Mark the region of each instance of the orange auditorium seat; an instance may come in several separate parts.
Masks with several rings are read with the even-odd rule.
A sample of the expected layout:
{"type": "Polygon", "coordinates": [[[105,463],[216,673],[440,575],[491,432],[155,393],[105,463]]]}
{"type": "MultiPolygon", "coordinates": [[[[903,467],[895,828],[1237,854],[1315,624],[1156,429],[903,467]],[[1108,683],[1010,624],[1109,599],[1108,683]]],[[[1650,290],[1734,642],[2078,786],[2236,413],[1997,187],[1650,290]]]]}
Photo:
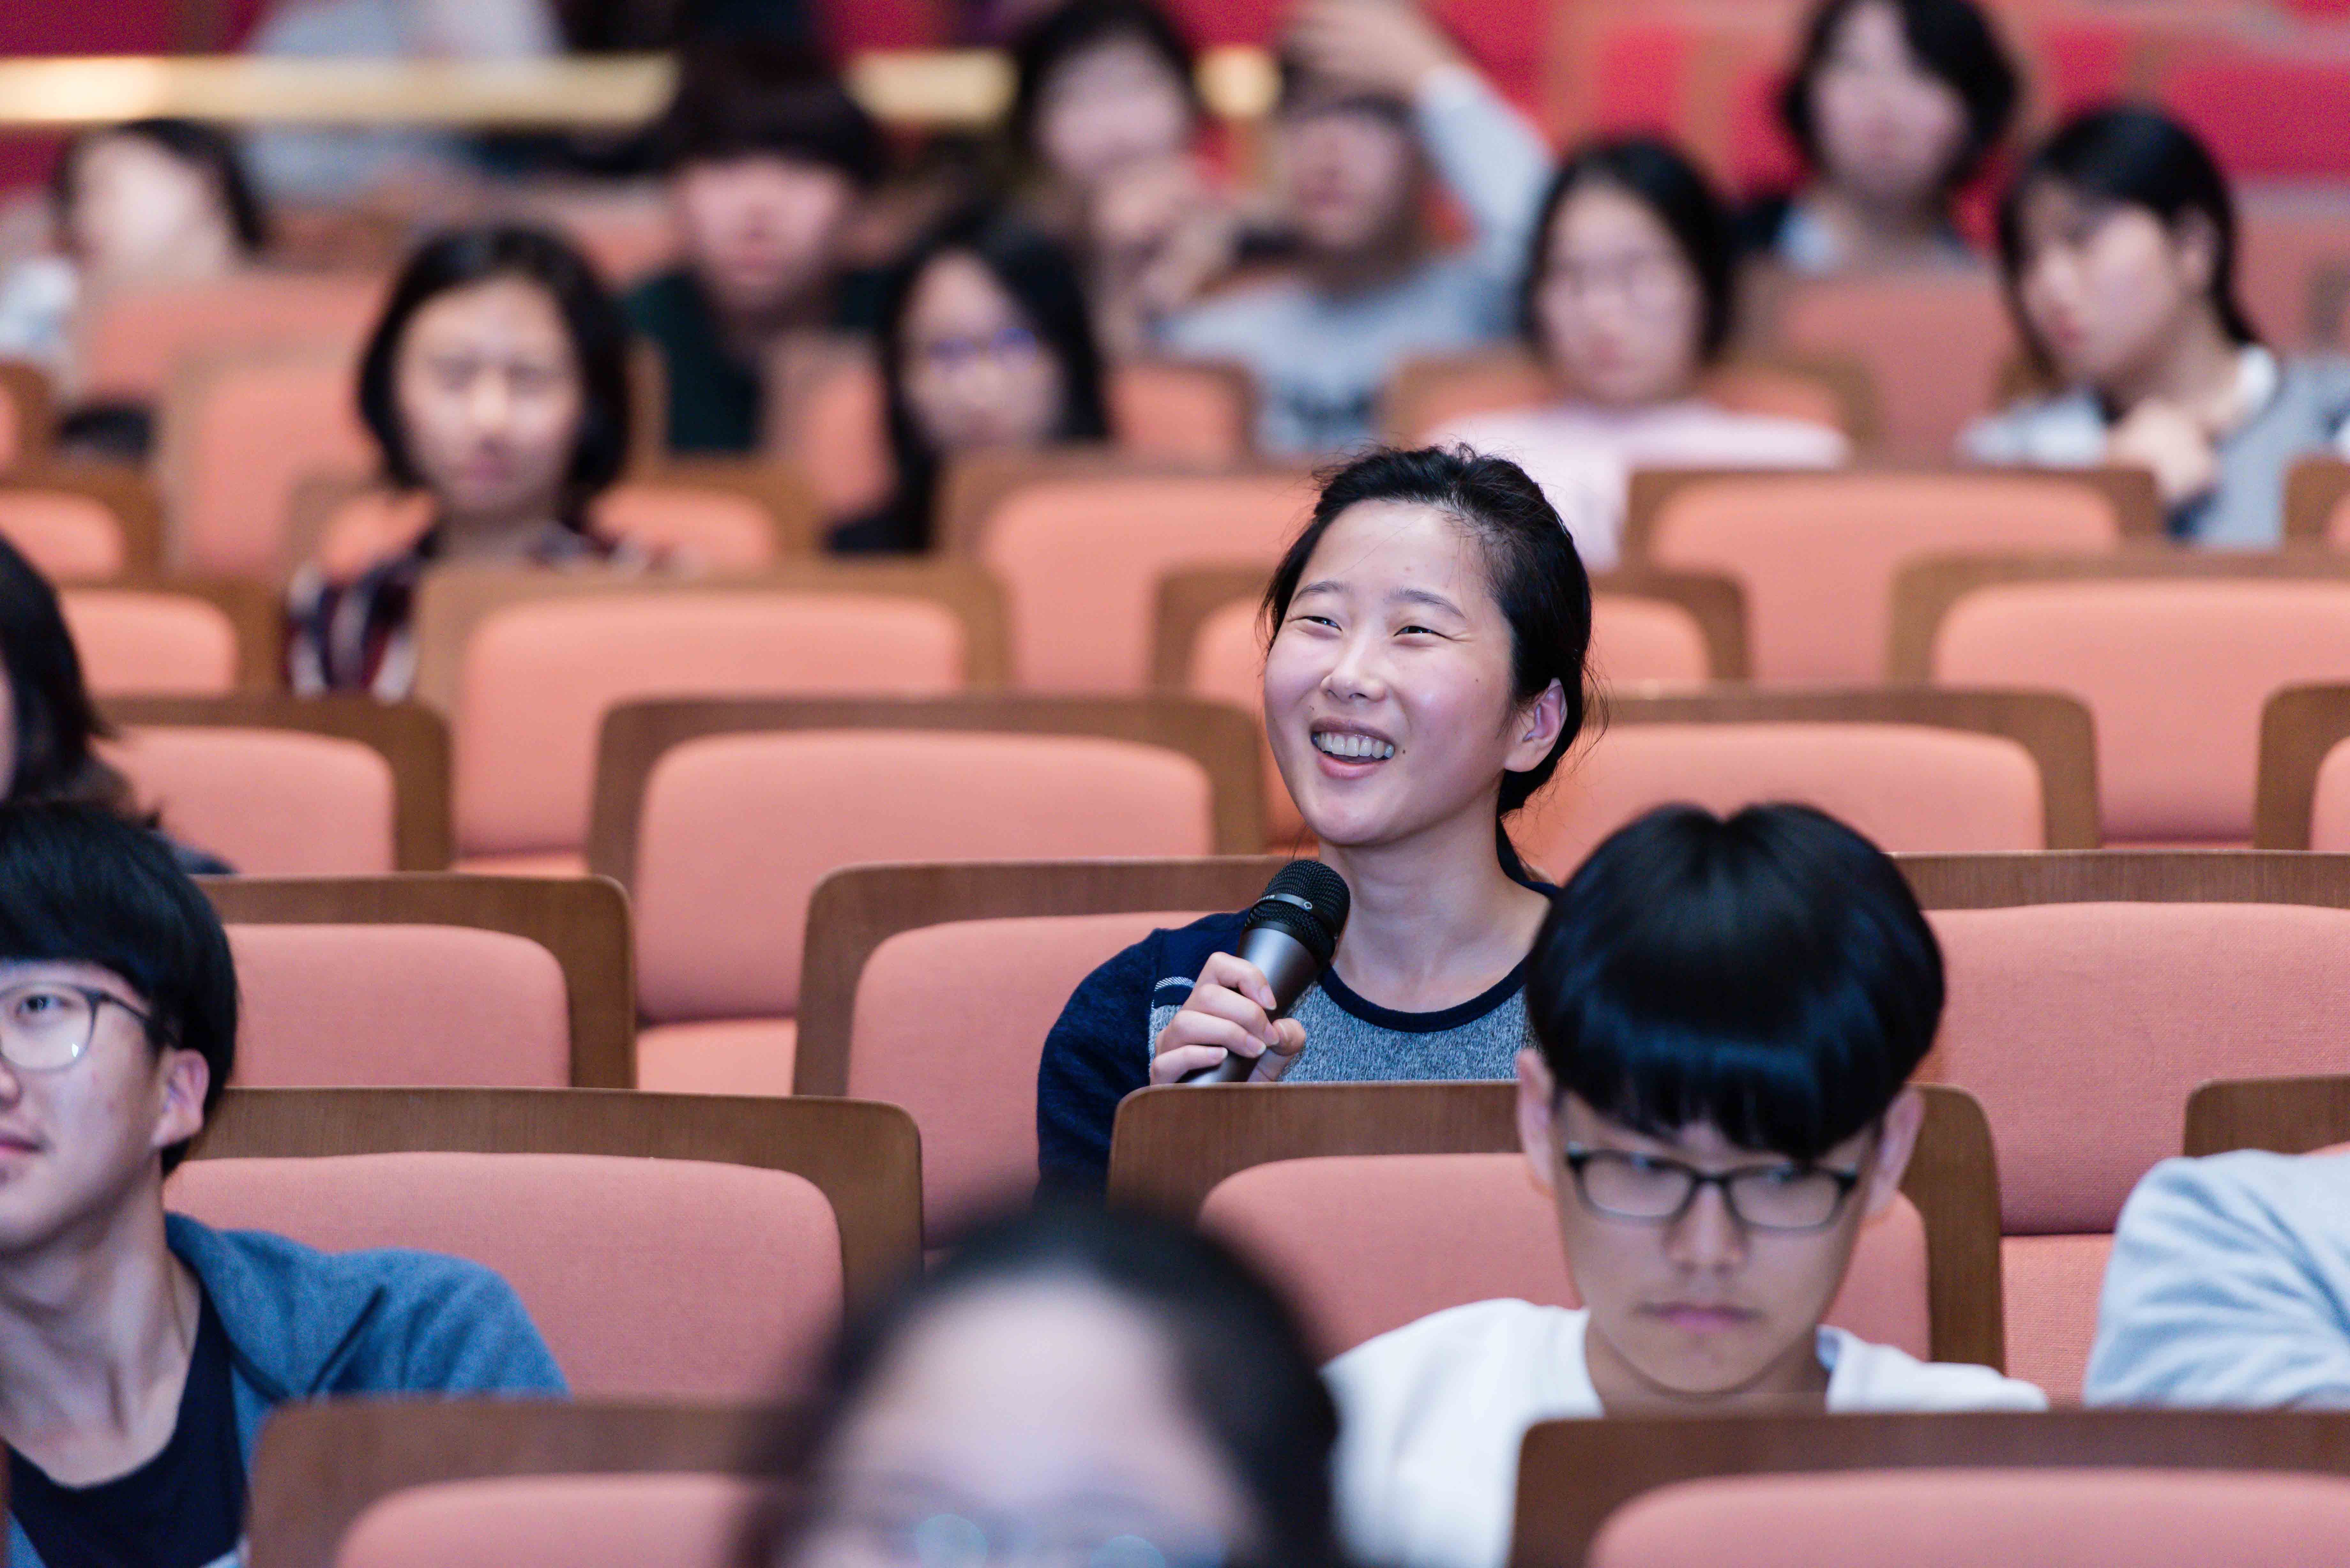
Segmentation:
{"type": "Polygon", "coordinates": [[[378,465],[378,452],[357,411],[355,348],[338,346],[239,351],[192,363],[176,375],[161,415],[158,470],[174,513],[174,562],[185,571],[278,581],[293,567],[295,501],[303,481],[320,472],[365,473],[378,465]]]}
{"type": "Polygon", "coordinates": [[[96,303],[84,322],[79,347],[85,399],[154,401],[163,396],[181,369],[215,352],[325,346],[355,355],[380,310],[387,282],[375,275],[253,270],[217,282],[158,287],[111,296],[96,303]]]}
{"type": "Polygon", "coordinates": [[[85,684],[99,698],[127,694],[223,696],[237,687],[243,664],[238,626],[218,604],[188,595],[140,589],[68,589],[60,593],[60,606],[81,661],[85,684]]]}
{"type": "Polygon", "coordinates": [[[1888,453],[1912,461],[1947,461],[1967,423],[1990,410],[2002,370],[2017,351],[2015,335],[1996,281],[1988,272],[1952,272],[1947,274],[1793,283],[1775,305],[1773,340],[1790,352],[1835,356],[1865,365],[1877,400],[1882,436],[1888,453]]]}
{"type": "Polygon", "coordinates": [[[754,1483],[732,1477],[702,1473],[504,1477],[448,1482],[399,1490],[369,1508],[356,1520],[333,1557],[332,1568],[507,1568],[522,1563],[563,1563],[567,1568],[639,1568],[650,1563],[675,1568],[732,1568],[740,1562],[744,1522],[766,1496],[754,1483]]]}
{"type": "Polygon", "coordinates": [[[1117,446],[1139,459],[1210,463],[1240,462],[1251,452],[1253,423],[1253,383],[1244,368],[1224,363],[1134,360],[1111,368],[1104,389],[1117,446]]]}
{"type": "Polygon", "coordinates": [[[55,427],[55,393],[47,372],[36,364],[0,359],[0,471],[39,464],[49,458],[55,427]]]}
{"type": "Polygon", "coordinates": [[[52,582],[96,582],[155,572],[160,561],[162,525],[160,504],[151,486],[134,470],[91,463],[60,468],[24,467],[0,475],[0,535],[52,582]]]}

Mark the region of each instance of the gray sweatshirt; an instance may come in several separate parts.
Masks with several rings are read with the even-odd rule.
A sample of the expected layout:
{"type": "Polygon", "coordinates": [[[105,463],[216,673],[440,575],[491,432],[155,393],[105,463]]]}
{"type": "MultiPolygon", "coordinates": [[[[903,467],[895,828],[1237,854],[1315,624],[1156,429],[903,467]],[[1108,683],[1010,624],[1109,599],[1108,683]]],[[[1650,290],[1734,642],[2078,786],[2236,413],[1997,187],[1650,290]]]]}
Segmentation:
{"type": "Polygon", "coordinates": [[[1391,285],[1357,293],[1330,296],[1295,277],[1234,289],[1170,317],[1159,327],[1160,348],[1177,357],[1235,360],[1252,369],[1259,397],[1257,445],[1267,453],[1312,454],[1333,452],[1374,437],[1378,395],[1397,367],[1412,357],[1457,352],[1507,337],[1513,328],[1517,284],[1527,259],[1531,232],[1552,168],[1551,151],[1538,132],[1473,71],[1457,66],[1433,75],[1412,107],[1416,130],[1440,174],[1474,226],[1474,240],[1461,250],[1432,257],[1391,285]]]}
{"type": "Polygon", "coordinates": [[[2350,1155],[2292,1157],[2244,1150],[2206,1158],[2166,1160],[2142,1180],[2122,1212],[2103,1293],[2096,1337],[2085,1376],[2087,1404],[2202,1407],[2350,1407],[2350,1155]]]}
{"type": "MultiPolygon", "coordinates": [[[[561,1371],[511,1288],[491,1270],[462,1260],[399,1249],[327,1254],[263,1231],[216,1231],[178,1214],[167,1216],[167,1244],[198,1278],[229,1342],[238,1436],[248,1469],[262,1424],[276,1407],[290,1401],[343,1396],[389,1394],[495,1395],[560,1397],[567,1392],[561,1371]]],[[[12,1517],[5,1561],[13,1568],[41,1568],[41,1560],[12,1517]]]]}

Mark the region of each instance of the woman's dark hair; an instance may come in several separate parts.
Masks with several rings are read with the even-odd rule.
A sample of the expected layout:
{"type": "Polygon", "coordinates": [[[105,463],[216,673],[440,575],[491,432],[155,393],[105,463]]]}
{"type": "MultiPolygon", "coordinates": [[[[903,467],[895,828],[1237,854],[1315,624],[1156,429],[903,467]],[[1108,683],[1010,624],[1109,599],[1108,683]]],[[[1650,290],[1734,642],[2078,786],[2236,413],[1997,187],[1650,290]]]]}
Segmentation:
{"type": "Polygon", "coordinates": [[[1178,82],[1196,121],[1202,110],[1195,81],[1192,48],[1174,21],[1151,0],[1068,0],[1025,26],[1011,46],[1017,83],[1008,125],[1014,146],[1033,156],[1035,122],[1045,88],[1055,70],[1070,58],[1097,46],[1132,41],[1139,44],[1156,56],[1178,82]]]}
{"type": "MultiPolygon", "coordinates": [[[[1547,784],[1582,731],[1587,709],[1587,663],[1593,620],[1591,583],[1570,534],[1539,486],[1515,462],[1460,446],[1373,450],[1324,473],[1313,513],[1275,568],[1262,602],[1262,618],[1268,638],[1278,630],[1320,539],[1342,514],[1360,503],[1396,502],[1438,507],[1471,535],[1482,548],[1492,597],[1511,628],[1513,649],[1513,701],[1529,703],[1558,681],[1565,698],[1561,733],[1547,755],[1533,769],[1503,774],[1498,805],[1501,817],[1514,813],[1547,784]]],[[[1525,875],[1505,830],[1497,824],[1498,848],[1505,869],[1525,875]]]]}
{"type": "Polygon", "coordinates": [[[0,778],[0,801],[73,801],[126,815],[131,810],[131,793],[124,777],[99,756],[92,742],[109,734],[87,690],[78,652],[53,588],[19,552],[0,537],[0,668],[4,668],[12,706],[15,763],[13,774],[0,778]]]}
{"type": "Polygon", "coordinates": [[[1826,0],[1812,16],[1797,64],[1779,99],[1780,115],[1812,171],[1821,171],[1824,162],[1812,106],[1813,84],[1827,60],[1840,27],[1861,5],[1887,5],[1897,14],[1908,47],[1921,66],[1960,96],[1968,119],[1968,134],[1943,173],[1941,188],[1945,194],[1964,185],[2007,131],[2021,97],[2018,75],[1989,18],[1972,0],[1826,0]]]}
{"type": "Polygon", "coordinates": [[[1085,292],[1076,263],[1058,243],[1024,222],[981,208],[953,215],[928,233],[890,273],[881,292],[881,352],[889,439],[897,472],[897,487],[869,542],[860,537],[853,546],[920,550],[928,545],[940,459],[924,436],[906,392],[904,369],[907,321],[917,286],[930,265],[951,253],[972,256],[1016,304],[1061,371],[1063,414],[1052,439],[1064,441],[1106,441],[1109,431],[1102,366],[1085,292]]]}
{"type": "Polygon", "coordinates": [[[1702,305],[1699,358],[1709,362],[1721,353],[1732,328],[1737,255],[1733,219],[1702,172],[1676,148],[1652,136],[1635,136],[1588,142],[1571,152],[1557,171],[1544,199],[1533,234],[1528,267],[1520,288],[1521,333],[1538,355],[1545,353],[1536,301],[1552,258],[1556,215],[1568,199],[1586,185],[1604,183],[1644,203],[1668,230],[1699,281],[1702,305]]]}
{"type": "Polygon", "coordinates": [[[583,408],[560,505],[565,521],[579,527],[586,503],[617,478],[626,461],[630,428],[630,396],[627,361],[629,329],[625,317],[588,261],[567,241],[540,228],[494,224],[449,231],[425,242],[405,265],[362,356],[359,379],[359,414],[380,446],[389,481],[403,489],[421,488],[425,481],[413,461],[397,408],[394,369],[402,337],[419,310],[443,294],[503,278],[517,278],[542,287],[556,305],[573,348],[581,379],[583,408]]]}
{"type": "Polygon", "coordinates": [[[764,154],[836,169],[861,189],[878,184],[888,168],[884,134],[869,114],[848,94],[825,59],[811,50],[758,38],[731,36],[697,41],[681,51],[678,85],[670,107],[654,131],[653,145],[663,167],[672,171],[691,162],[725,161],[764,154]]]}
{"type": "Polygon", "coordinates": [[[1891,860],[1860,834],[1810,806],[1752,805],[1723,820],[1695,805],[1665,806],[1606,838],[1559,891],[1532,952],[1525,992],[1532,1030],[1557,1084],[1605,1117],[1656,1137],[1703,1121],[1742,1147],[1810,1160],[1882,1117],[1933,1042],[1946,994],[1940,950],[1908,884],[1891,860]]]}
{"type": "MultiPolygon", "coordinates": [[[[203,1107],[209,1119],[233,1074],[239,1002],[232,954],[220,919],[208,899],[179,867],[170,845],[152,830],[107,809],[49,800],[0,805],[0,961],[90,963],[121,977],[152,1009],[150,1039],[159,1052],[168,1044],[198,1052],[212,1069],[203,1107]]],[[[161,1151],[167,1174],[186,1155],[185,1142],[161,1151]]]]}
{"type": "Polygon", "coordinates": [[[268,227],[264,210],[245,171],[237,146],[229,134],[213,126],[177,118],[147,118],[76,134],[61,150],[51,171],[51,201],[60,214],[69,210],[77,197],[78,155],[97,141],[116,136],[143,140],[181,161],[201,169],[213,178],[239,245],[247,255],[258,254],[268,244],[268,227]]]}
{"type": "Polygon", "coordinates": [[[2236,296],[2237,223],[2228,182],[2206,147],[2191,130],[2158,110],[2131,105],[2089,110],[2066,121],[2032,154],[2005,193],[1998,213],[1997,238],[2011,305],[2026,342],[2044,367],[2049,358],[2021,308],[2017,295],[2025,265],[2022,207],[2033,190],[2045,182],[2062,185],[2086,203],[2143,207],[2171,228],[2190,213],[2208,223],[2212,237],[2214,262],[2209,296],[2225,332],[2240,345],[2256,342],[2259,337],[2236,296]]]}
{"type": "MultiPolygon", "coordinates": [[[[931,1319],[976,1293],[1010,1284],[1063,1282],[1100,1290],[1148,1319],[1168,1342],[1180,1393],[1253,1503],[1260,1540],[1244,1560],[1281,1568],[1334,1568],[1340,1559],[1334,1530],[1330,1460],[1337,1432],[1337,1415],[1295,1314],[1281,1297],[1224,1246],[1173,1221],[1062,1199],[977,1227],[962,1236],[941,1265],[914,1278],[879,1308],[851,1322],[836,1343],[813,1427],[796,1445],[819,1471],[833,1441],[909,1340],[931,1319]]],[[[745,1559],[770,1563],[806,1518],[785,1513],[758,1528],[763,1541],[745,1559]]]]}

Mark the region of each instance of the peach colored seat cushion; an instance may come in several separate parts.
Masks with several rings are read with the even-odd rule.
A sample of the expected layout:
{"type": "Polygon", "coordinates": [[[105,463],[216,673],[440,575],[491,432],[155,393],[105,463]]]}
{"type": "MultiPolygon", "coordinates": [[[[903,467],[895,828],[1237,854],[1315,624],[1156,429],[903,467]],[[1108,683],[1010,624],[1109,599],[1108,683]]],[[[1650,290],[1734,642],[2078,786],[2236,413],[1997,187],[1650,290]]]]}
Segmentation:
{"type": "Polygon", "coordinates": [[[2179,1153],[2180,1120],[2190,1090],[2210,1078],[2338,1073],[2343,1062],[2342,1020],[2350,1014],[2350,911],[2298,906],[2121,903],[1934,911],[1929,916],[1944,949],[1950,996],[1940,1034],[1922,1075],[1967,1089],[1983,1102],[1996,1140],[2005,1231],[2012,1235],[2109,1232],[2130,1189],[2158,1160],[2179,1153]]]}
{"type": "Polygon", "coordinates": [[[1711,677],[1711,659],[1702,628],[1689,610],[1667,601],[1627,595],[1602,593],[1595,595],[1591,659],[1594,677],[1606,690],[1658,682],[1702,682],[1711,677]]]}
{"type": "Polygon", "coordinates": [[[871,731],[742,734],[705,738],[666,752],[647,783],[633,889],[637,920],[640,1008],[650,1022],[788,1015],[796,1011],[807,898],[822,875],[841,866],[869,862],[1207,855],[1212,848],[1211,783],[1195,760],[1155,747],[1094,737],[871,731]]]}
{"type": "Polygon", "coordinates": [[[237,630],[224,612],[206,600],[187,596],[122,589],[68,589],[60,595],[61,608],[80,659],[86,685],[98,697],[136,694],[214,696],[231,692],[236,685],[239,650],[237,630]]]}
{"type": "Polygon", "coordinates": [[[2112,1242],[2110,1234],[2011,1236],[2002,1241],[2002,1259],[2008,1374],[2041,1387],[2054,1402],[2078,1404],[2095,1333],[2102,1285],[2112,1242]]]}
{"type": "Polygon", "coordinates": [[[1641,723],[1613,726],[1563,768],[1556,780],[1512,826],[1513,839],[1528,860],[1563,877],[1608,834],[1652,807],[1689,801],[1721,813],[1757,802],[1797,801],[1828,810],[1892,852],[2029,851],[2045,848],[2042,781],[2034,758],[2020,742],[2002,737],[1905,724],[1783,722],[1641,723]]]}
{"type": "Polygon", "coordinates": [[[798,1027],[795,1018],[718,1019],[646,1026],[638,1034],[636,1087],[644,1091],[691,1094],[787,1096],[793,1094],[798,1027]]]}
{"type": "Polygon", "coordinates": [[[672,551],[704,569],[748,572],[772,564],[778,555],[775,524],[764,507],[748,496],[723,490],[651,481],[623,482],[600,496],[593,508],[596,526],[612,537],[627,540],[657,551],[672,551]]]}
{"type": "Polygon", "coordinates": [[[2350,681],[2350,583],[2139,580],[2009,585],[1972,592],[1954,605],[1938,629],[1932,654],[1934,680],[1949,684],[2033,687],[2073,692],[2090,707],[2095,722],[2103,821],[2108,839],[2249,841],[2251,835],[2261,717],[2267,698],[2284,685],[2350,681]]]}
{"type": "Polygon", "coordinates": [[[14,490],[0,492],[0,535],[37,570],[53,581],[96,580],[119,576],[128,565],[127,549],[120,524],[111,510],[93,497],[68,491],[14,490]]]}
{"type": "Polygon", "coordinates": [[[453,925],[233,925],[230,934],[243,1002],[234,1081],[251,1086],[476,1086],[563,1087],[570,1083],[570,1024],[564,974],[552,952],[520,936],[453,925]]]}
{"type": "Polygon", "coordinates": [[[611,705],[646,697],[859,694],[936,695],[964,685],[967,654],[963,625],[950,610],[931,602],[884,596],[681,591],[557,598],[514,605],[483,620],[464,651],[454,742],[454,805],[460,846],[468,856],[567,849],[585,843],[599,724],[611,705]]]}
{"type": "Polygon", "coordinates": [[[175,837],[221,857],[241,874],[272,876],[379,875],[394,870],[395,784],[390,765],[381,753],[358,742],[296,732],[203,726],[158,725],[132,729],[101,750],[128,776],[142,806],[161,811],[164,828],[175,837]]]}
{"type": "Polygon", "coordinates": [[[2324,757],[2315,777],[2312,806],[2310,849],[2317,851],[2339,852],[2350,848],[2350,741],[2334,745],[2324,757]]]}
{"type": "Polygon", "coordinates": [[[1165,461],[1233,462],[1248,455],[1252,442],[1248,400],[1230,378],[1211,368],[1173,363],[1129,361],[1110,370],[1104,389],[1119,447],[1139,456],[1165,461]]]}
{"type": "Polygon", "coordinates": [[[1719,573],[1738,579],[1745,594],[1753,676],[1767,681],[1878,681],[1886,676],[1893,582],[1902,566],[1922,557],[1956,553],[2094,552],[2117,545],[2120,528],[2110,502],[2084,484],[2057,477],[1988,472],[1961,474],[1844,473],[1711,482],[1678,491],[1657,519],[1648,554],[1659,566],[1719,573]]]}
{"type": "Polygon", "coordinates": [[[1155,929],[1189,925],[1199,914],[1163,912],[973,920],[915,929],[889,937],[868,957],[856,993],[847,1087],[849,1096],[902,1105],[913,1114],[922,1134],[925,1210],[935,1232],[996,1203],[1024,1198],[1036,1179],[1035,1085],[1044,1039],[1078,983],[1098,965],[1155,929]]]}
{"type": "Polygon", "coordinates": [[[192,1159],[173,1175],[166,1192],[172,1208],[218,1228],[269,1230],[328,1251],[398,1246],[464,1257],[492,1269],[512,1284],[579,1397],[756,1400],[774,1397],[833,1328],[843,1302],[837,1227],[824,1194],[795,1174],[705,1162],[589,1156],[431,1152],[300,1158],[192,1159]]]}
{"type": "Polygon", "coordinates": [[[422,1486],[394,1492],[373,1504],[355,1521],[335,1554],[335,1568],[520,1568],[523,1564],[561,1565],[565,1568],[736,1568],[744,1530],[761,1497],[751,1484],[736,1478],[694,1474],[650,1473],[497,1478],[422,1486]]]}
{"type": "Polygon", "coordinates": [[[204,382],[201,397],[170,405],[171,431],[164,471],[175,509],[180,564],[194,573],[277,579],[289,568],[293,503],[302,481],[318,472],[365,472],[378,462],[377,449],[356,415],[356,348],[348,354],[266,355],[224,368],[204,382]]]}
{"type": "Polygon", "coordinates": [[[355,354],[379,313],[387,280],[364,273],[294,273],[251,269],[220,280],[113,293],[96,304],[81,325],[80,346],[84,397],[153,400],[164,393],[174,370],[204,356],[225,350],[344,346],[355,354]]]}
{"type": "Polygon", "coordinates": [[[2014,332],[1995,280],[1989,275],[1951,269],[1948,272],[1888,275],[1874,279],[1841,276],[1793,289],[1779,317],[1777,337],[1790,348],[1856,359],[1867,369],[1877,400],[1884,441],[1892,453],[1915,461],[1947,461],[1964,425],[1988,410],[2001,369],[2016,352],[2014,332]]]}
{"type": "Polygon", "coordinates": [[[585,851],[565,850],[458,857],[452,868],[466,874],[526,877],[576,877],[588,875],[585,851]]]}
{"type": "MultiPolygon", "coordinates": [[[[1334,1355],[1380,1334],[1451,1306],[1505,1296],[1570,1307],[1581,1302],[1564,1262],[1555,1210],[1519,1153],[1320,1158],[1276,1162],[1241,1171],[1218,1184],[1203,1205],[1201,1222],[1257,1261],[1298,1302],[1320,1349],[1334,1355]]],[[[1905,1197],[1864,1229],[1849,1273],[1826,1319],[1865,1338],[1926,1356],[1930,1344],[1923,1220],[1905,1197]]]]}
{"type": "Polygon", "coordinates": [[[1610,1516],[1587,1561],[1596,1568],[2247,1568],[2350,1563],[2350,1482],[2337,1477],[2255,1472],[2054,1468],[2047,1469],[1915,1469],[1718,1478],[1648,1491],[1610,1516]]]}
{"type": "Polygon", "coordinates": [[[1036,691],[1131,692],[1145,687],[1156,584],[1168,571],[1185,566],[1274,562],[1311,506],[1311,490],[1302,479],[1281,475],[1060,478],[1031,484],[1002,501],[984,525],[978,554],[1004,588],[1016,685],[1036,691]]]}

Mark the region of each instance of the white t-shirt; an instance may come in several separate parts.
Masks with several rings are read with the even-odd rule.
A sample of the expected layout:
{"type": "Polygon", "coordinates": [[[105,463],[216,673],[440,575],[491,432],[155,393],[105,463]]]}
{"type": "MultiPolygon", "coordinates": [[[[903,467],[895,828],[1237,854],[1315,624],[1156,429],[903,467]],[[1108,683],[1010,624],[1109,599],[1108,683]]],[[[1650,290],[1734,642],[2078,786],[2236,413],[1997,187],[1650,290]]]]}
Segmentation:
{"type": "MultiPolygon", "coordinates": [[[[1357,1560],[1404,1568],[1499,1568],[1506,1560],[1515,1506],[1519,1450],[1526,1429],[1543,1421],[1604,1415],[1585,1359],[1587,1311],[1499,1299],[1446,1310],[1369,1341],[1331,1362],[1324,1375],[1342,1416],[1335,1476],[1340,1531],[1357,1560]]],[[[1829,1411],[2043,1410],[2048,1403],[2040,1389],[1978,1365],[1921,1363],[1898,1349],[1865,1342],[1838,1328],[1818,1329],[1819,1355],[1830,1376],[1825,1401],[1829,1411]]]]}
{"type": "Polygon", "coordinates": [[[1734,412],[1700,399],[1623,410],[1571,402],[1472,415],[1451,422],[1428,436],[1431,443],[1464,442],[1480,452],[1509,458],[1527,471],[1562,516],[1588,570],[1607,570],[1617,563],[1630,472],[1636,468],[1667,466],[1831,468],[1848,461],[1851,444],[1841,431],[1804,420],[1734,412]]]}

